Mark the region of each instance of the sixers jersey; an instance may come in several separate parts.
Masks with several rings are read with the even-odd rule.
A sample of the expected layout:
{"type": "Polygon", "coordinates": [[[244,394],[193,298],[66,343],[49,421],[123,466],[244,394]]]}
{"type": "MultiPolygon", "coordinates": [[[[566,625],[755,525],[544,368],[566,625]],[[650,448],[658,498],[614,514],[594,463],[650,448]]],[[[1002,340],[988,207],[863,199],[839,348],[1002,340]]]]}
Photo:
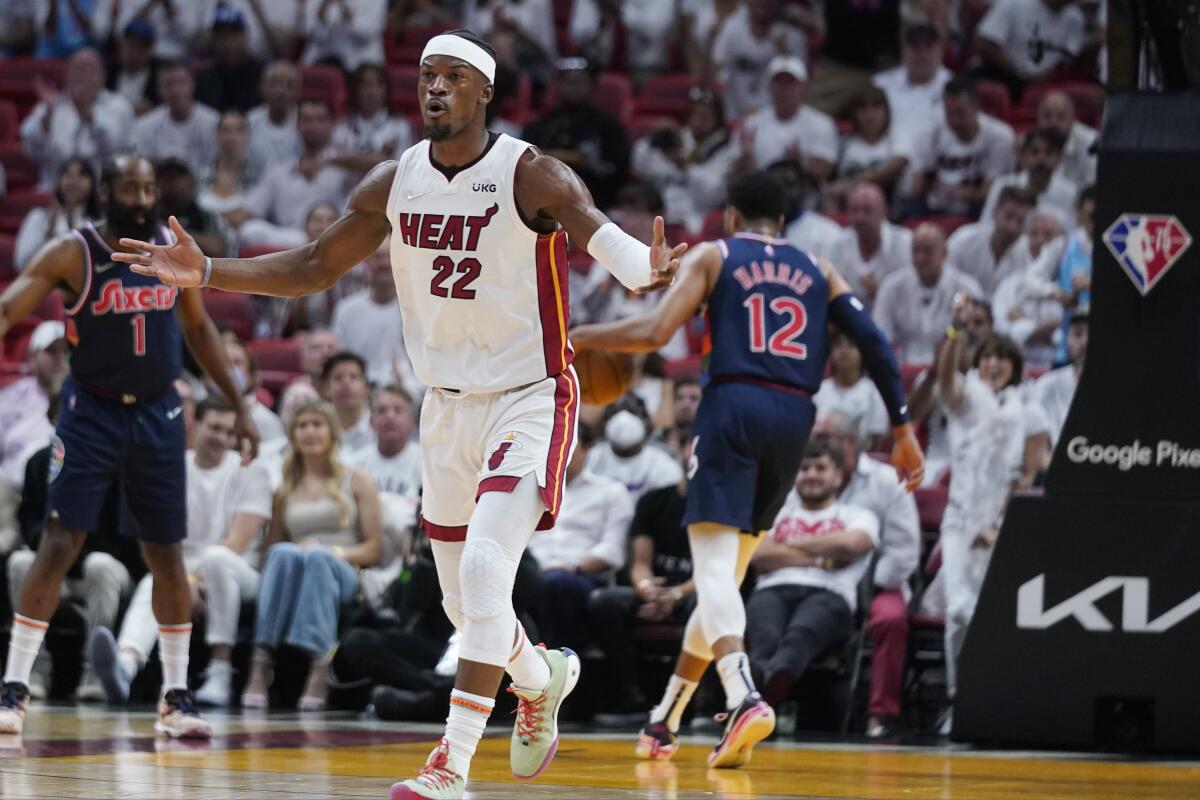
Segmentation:
{"type": "Polygon", "coordinates": [[[710,379],[747,378],[814,393],[820,385],[826,362],[828,285],[813,257],[781,240],[750,233],[741,233],[716,242],[724,258],[721,272],[707,302],[708,342],[707,373],[710,379]]]}
{"type": "MultiPolygon", "coordinates": [[[[70,372],[81,386],[116,395],[133,395],[139,398],[154,398],[166,391],[182,371],[182,336],[175,309],[179,288],[162,284],[155,278],[134,273],[128,264],[112,261],[112,248],[91,224],[72,232],[85,250],[85,279],[83,289],[76,303],[67,312],[67,338],[71,347],[70,372]]],[[[160,229],[154,243],[163,244],[172,240],[164,227],[160,229]]]]}
{"type": "Polygon", "coordinates": [[[404,340],[416,377],[426,385],[470,393],[503,391],[559,374],[569,366],[573,354],[566,335],[569,318],[567,239],[564,231],[542,236],[528,227],[521,218],[513,193],[516,164],[531,145],[506,135],[493,136],[481,157],[449,178],[433,165],[429,140],[410,147],[399,159],[386,210],[392,227],[391,260],[403,322],[404,340]]]}

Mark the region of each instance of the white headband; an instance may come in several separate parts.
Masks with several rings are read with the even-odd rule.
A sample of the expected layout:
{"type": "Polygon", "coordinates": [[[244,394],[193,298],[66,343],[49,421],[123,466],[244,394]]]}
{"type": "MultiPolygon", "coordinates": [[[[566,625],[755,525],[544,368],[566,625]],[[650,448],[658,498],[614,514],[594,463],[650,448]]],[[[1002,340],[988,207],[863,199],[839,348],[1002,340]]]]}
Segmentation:
{"type": "Polygon", "coordinates": [[[487,79],[489,83],[494,82],[495,72],[495,59],[482,48],[470,41],[459,36],[450,34],[441,34],[430,39],[424,49],[421,57],[421,61],[433,55],[443,55],[460,59],[479,70],[487,79]]]}

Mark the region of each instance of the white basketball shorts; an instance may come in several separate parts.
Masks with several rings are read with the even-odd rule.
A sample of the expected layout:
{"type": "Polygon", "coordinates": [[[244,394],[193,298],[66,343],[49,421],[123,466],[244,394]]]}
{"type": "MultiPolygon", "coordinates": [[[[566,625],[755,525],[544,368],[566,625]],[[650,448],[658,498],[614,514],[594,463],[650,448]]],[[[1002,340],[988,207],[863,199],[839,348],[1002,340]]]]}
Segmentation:
{"type": "Polygon", "coordinates": [[[463,395],[431,387],[423,400],[420,423],[420,437],[423,479],[422,524],[431,540],[463,541],[477,498],[487,491],[511,491],[522,477],[533,474],[541,487],[546,510],[536,529],[551,529],[562,503],[566,470],[575,449],[580,388],[574,371],[570,366],[564,373],[504,392],[463,395]]]}

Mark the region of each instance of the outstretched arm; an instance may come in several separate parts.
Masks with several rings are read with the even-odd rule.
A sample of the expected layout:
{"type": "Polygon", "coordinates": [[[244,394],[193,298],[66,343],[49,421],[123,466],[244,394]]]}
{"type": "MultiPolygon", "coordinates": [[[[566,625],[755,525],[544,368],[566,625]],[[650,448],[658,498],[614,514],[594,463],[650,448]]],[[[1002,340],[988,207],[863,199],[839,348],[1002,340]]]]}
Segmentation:
{"type": "Polygon", "coordinates": [[[678,329],[696,314],[697,310],[710,294],[715,277],[721,266],[721,257],[716,245],[706,244],[683,257],[678,278],[655,308],[648,313],[608,323],[581,326],[570,330],[571,343],[578,349],[598,349],[628,352],[642,352],[658,350],[667,344],[678,329]]]}
{"type": "Polygon", "coordinates": [[[169,222],[177,240],[174,244],[160,245],[124,238],[120,243],[139,252],[115,252],[112,258],[131,264],[135,272],[156,277],[162,282],[183,287],[209,286],[230,291],[287,297],[294,297],[326,290],[351,268],[365,259],[383,242],[391,229],[385,213],[387,200],[395,174],[396,164],[390,160],[373,169],[356,188],[349,202],[347,212],[316,240],[299,248],[249,259],[211,259],[211,272],[205,282],[207,262],[194,240],[172,216],[169,222]]]}
{"type": "Polygon", "coordinates": [[[519,162],[515,178],[515,195],[522,213],[535,224],[561,225],[569,237],[584,247],[592,256],[629,289],[644,292],[656,290],[670,285],[679,266],[679,258],[687,249],[686,243],[670,247],[665,242],[663,219],[657,216],[654,226],[654,238],[650,248],[623,232],[597,208],[590,193],[580,177],[558,159],[531,150],[519,162]]]}
{"type": "Polygon", "coordinates": [[[4,336],[13,325],[37,309],[54,290],[64,288],[79,292],[83,290],[83,256],[81,243],[70,234],[45,245],[0,297],[0,337],[4,336]]]}
{"type": "Polygon", "coordinates": [[[862,354],[863,364],[883,399],[891,420],[894,444],[892,454],[892,462],[911,491],[921,485],[924,477],[924,458],[912,427],[902,385],[899,367],[889,342],[867,313],[858,298],[854,296],[848,283],[830,262],[821,259],[818,264],[829,285],[829,319],[840,329],[852,338],[862,354]]]}

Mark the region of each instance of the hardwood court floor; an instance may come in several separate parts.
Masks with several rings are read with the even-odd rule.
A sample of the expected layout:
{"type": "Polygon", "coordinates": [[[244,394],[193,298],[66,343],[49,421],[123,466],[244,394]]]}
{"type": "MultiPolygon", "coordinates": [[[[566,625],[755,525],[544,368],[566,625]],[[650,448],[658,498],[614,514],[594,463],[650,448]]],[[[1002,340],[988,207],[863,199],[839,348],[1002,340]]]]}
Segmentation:
{"type": "MultiPolygon", "coordinates": [[[[1200,763],[1128,761],[1065,755],[997,753],[950,748],[931,749],[846,745],[776,744],[759,747],[749,768],[735,771],[708,771],[703,762],[712,740],[688,740],[671,763],[637,762],[628,736],[565,735],[555,764],[535,783],[511,780],[507,765],[508,731],[496,724],[480,747],[468,796],[476,798],[737,798],[857,798],[876,800],[1171,800],[1200,797],[1200,763]]],[[[312,800],[323,798],[385,798],[393,780],[411,775],[424,759],[440,732],[440,727],[362,722],[343,715],[210,715],[218,734],[212,743],[190,744],[154,738],[151,714],[34,706],[22,740],[0,737],[0,799],[19,800],[70,798],[119,798],[126,800],[213,798],[312,800]]]]}

